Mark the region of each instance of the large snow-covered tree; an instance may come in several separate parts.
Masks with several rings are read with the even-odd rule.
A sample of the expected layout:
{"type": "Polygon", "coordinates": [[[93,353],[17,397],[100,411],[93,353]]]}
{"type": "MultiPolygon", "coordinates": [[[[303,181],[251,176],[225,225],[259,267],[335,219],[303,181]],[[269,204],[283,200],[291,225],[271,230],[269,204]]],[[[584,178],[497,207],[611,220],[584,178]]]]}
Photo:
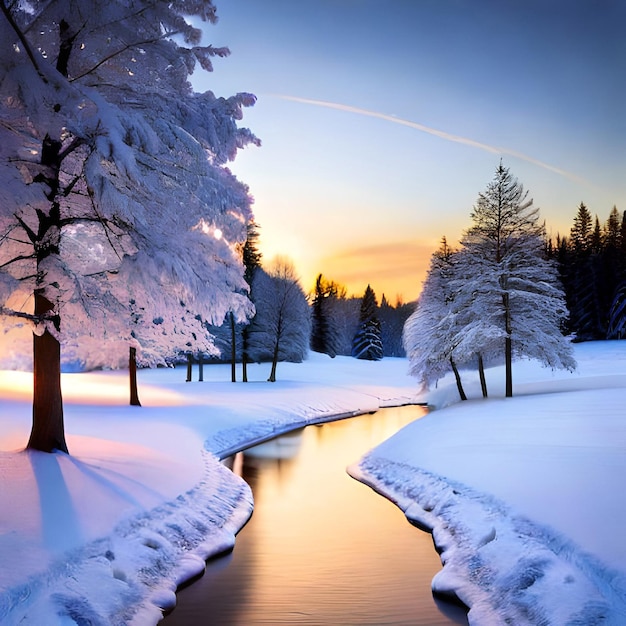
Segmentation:
{"type": "Polygon", "coordinates": [[[464,356],[472,350],[478,354],[485,345],[492,351],[494,342],[503,337],[505,369],[505,394],[512,397],[512,357],[526,357],[536,359],[545,365],[554,368],[574,369],[575,365],[571,346],[561,333],[562,322],[567,316],[567,309],[555,262],[546,258],[545,229],[539,218],[538,212],[524,187],[510,174],[509,169],[500,164],[493,179],[479,196],[471,215],[474,224],[464,234],[459,264],[462,265],[462,280],[455,290],[460,294],[455,297],[464,299],[465,307],[460,309],[466,318],[462,330],[465,340],[464,356]]]}
{"type": "Polygon", "coordinates": [[[271,369],[268,382],[276,382],[277,361],[301,362],[307,356],[311,329],[309,304],[292,263],[286,259],[277,257],[267,271],[262,268],[257,268],[252,283],[252,291],[256,312],[249,329],[249,356],[256,361],[271,361],[271,369]]]}
{"type": "MultiPolygon", "coordinates": [[[[2,3],[0,22],[0,217],[0,303],[7,320],[33,326],[33,426],[28,446],[42,450],[65,450],[60,374],[60,345],[67,340],[79,361],[94,352],[89,336],[99,340],[113,338],[127,345],[149,345],[149,361],[161,360],[190,343],[211,351],[211,337],[199,332],[207,322],[219,323],[230,310],[241,320],[251,312],[238,246],[245,240],[245,224],[250,218],[250,199],[246,188],[224,166],[242,146],[257,140],[248,130],[236,127],[243,107],[253,103],[254,97],[243,93],[224,100],[211,93],[194,93],[187,79],[198,63],[203,70],[211,70],[211,57],[227,55],[227,50],[200,45],[201,33],[187,18],[216,21],[215,8],[210,0],[145,0],[98,2],[94,0],[34,1],[26,3],[2,3]]],[[[99,366],[120,358],[101,350],[99,366]]]]}

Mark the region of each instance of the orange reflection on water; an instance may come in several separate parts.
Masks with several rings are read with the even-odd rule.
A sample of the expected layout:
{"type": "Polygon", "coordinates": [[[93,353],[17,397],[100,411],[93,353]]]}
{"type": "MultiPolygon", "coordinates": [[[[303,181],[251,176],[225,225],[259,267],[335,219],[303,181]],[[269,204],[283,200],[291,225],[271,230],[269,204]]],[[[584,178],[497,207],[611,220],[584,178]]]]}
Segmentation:
{"type": "MultiPolygon", "coordinates": [[[[381,414],[363,416],[307,429],[243,453],[242,476],[252,487],[256,507],[251,522],[239,535],[230,567],[236,577],[237,601],[224,608],[224,597],[228,592],[221,577],[211,581],[216,594],[216,600],[228,614],[206,614],[217,623],[246,624],[284,623],[295,624],[430,624],[449,623],[430,598],[425,609],[423,596],[430,596],[430,578],[440,565],[431,537],[412,528],[398,508],[349,476],[344,468],[408,423],[424,415],[426,410],[420,407],[404,407],[399,410],[387,409],[381,414]]],[[[205,612],[212,601],[205,596],[205,612]]]]}

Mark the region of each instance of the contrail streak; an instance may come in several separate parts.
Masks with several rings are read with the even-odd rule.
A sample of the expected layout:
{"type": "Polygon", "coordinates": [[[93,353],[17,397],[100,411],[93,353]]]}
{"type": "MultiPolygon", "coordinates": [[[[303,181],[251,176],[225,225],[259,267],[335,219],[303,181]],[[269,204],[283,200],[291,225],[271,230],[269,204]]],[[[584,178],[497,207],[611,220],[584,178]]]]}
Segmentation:
{"type": "Polygon", "coordinates": [[[583,179],[576,175],[519,152],[505,148],[496,147],[467,138],[442,131],[414,122],[383,113],[372,111],[338,103],[279,94],[273,94],[279,98],[285,100],[333,109],[385,120],[397,124],[409,127],[445,140],[480,149],[491,153],[500,155],[504,154],[521,159],[575,181],[585,183],[583,179]]]}

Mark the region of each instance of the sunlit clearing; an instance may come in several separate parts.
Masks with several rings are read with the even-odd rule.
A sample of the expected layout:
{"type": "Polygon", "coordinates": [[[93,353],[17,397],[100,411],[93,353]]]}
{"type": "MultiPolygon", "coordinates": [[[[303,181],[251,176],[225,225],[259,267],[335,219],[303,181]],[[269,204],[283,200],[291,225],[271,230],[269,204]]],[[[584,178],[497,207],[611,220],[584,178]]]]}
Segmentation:
{"type": "Polygon", "coordinates": [[[32,398],[33,382],[33,377],[32,373],[25,372],[5,371],[0,371],[0,394],[3,399],[16,400],[26,400],[32,398]]]}
{"type": "MultiPolygon", "coordinates": [[[[64,401],[79,404],[116,405],[127,405],[129,401],[129,385],[128,372],[111,372],[109,373],[90,373],[68,374],[62,375],[62,389],[64,401]]],[[[185,404],[184,398],[176,392],[153,385],[143,385],[139,381],[139,393],[142,404],[157,406],[173,406],[185,404]]]]}
{"type": "MultiPolygon", "coordinates": [[[[106,405],[127,405],[129,401],[129,385],[128,374],[124,372],[96,373],[63,374],[61,380],[64,403],[106,405]]],[[[0,371],[0,398],[7,400],[32,401],[33,388],[33,374],[28,372],[0,371]]],[[[144,405],[161,406],[177,406],[187,403],[182,395],[170,390],[153,385],[143,385],[139,383],[140,399],[144,405]]]]}

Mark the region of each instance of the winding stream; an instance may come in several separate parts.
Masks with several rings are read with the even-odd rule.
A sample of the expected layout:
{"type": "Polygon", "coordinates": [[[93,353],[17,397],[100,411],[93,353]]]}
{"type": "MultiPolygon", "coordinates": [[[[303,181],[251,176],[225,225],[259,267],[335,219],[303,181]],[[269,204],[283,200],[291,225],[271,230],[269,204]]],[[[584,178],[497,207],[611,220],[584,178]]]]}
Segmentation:
{"type": "Polygon", "coordinates": [[[401,407],[355,418],[309,427],[241,453],[235,458],[234,469],[251,485],[255,503],[254,515],[238,535],[233,553],[209,562],[204,577],[179,592],[176,609],[161,622],[167,626],[212,625],[216,626],[289,625],[427,625],[468,624],[464,610],[434,600],[430,588],[431,579],[441,566],[430,535],[411,526],[397,507],[347,475],[345,468],[403,426],[424,414],[422,407],[401,407]]]}

